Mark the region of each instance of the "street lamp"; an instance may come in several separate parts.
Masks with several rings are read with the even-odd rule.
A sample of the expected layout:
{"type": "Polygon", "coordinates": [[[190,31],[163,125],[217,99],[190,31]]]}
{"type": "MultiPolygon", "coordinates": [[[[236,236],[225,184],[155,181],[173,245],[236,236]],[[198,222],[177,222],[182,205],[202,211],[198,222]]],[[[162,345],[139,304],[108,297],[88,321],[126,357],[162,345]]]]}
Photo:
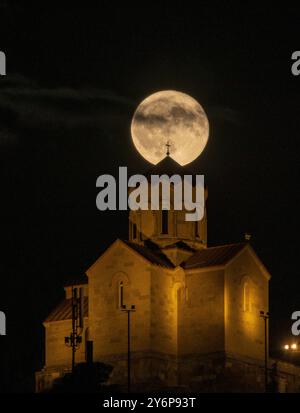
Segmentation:
{"type": "Polygon", "coordinates": [[[131,305],[128,309],[126,305],[122,305],[121,310],[121,311],[126,312],[127,312],[128,328],[128,348],[127,367],[127,381],[128,379],[127,387],[128,393],[130,393],[131,377],[131,351],[130,332],[130,316],[131,312],[136,312],[135,305],[131,305]]]}
{"type": "Polygon", "coordinates": [[[296,343],[297,342],[291,342],[293,343],[285,344],[283,347],[284,352],[286,356],[286,360],[293,363],[299,358],[300,348],[300,342],[296,343]]]}
{"type": "Polygon", "coordinates": [[[284,348],[284,350],[291,352],[299,352],[300,350],[300,346],[297,345],[300,343],[295,343],[295,342],[291,344],[285,344],[283,348],[284,348]]]}
{"type": "Polygon", "coordinates": [[[269,312],[260,311],[260,316],[264,321],[264,331],[265,351],[265,392],[269,391],[268,390],[268,323],[267,325],[270,316],[269,312]]]}
{"type": "Polygon", "coordinates": [[[69,336],[65,336],[65,346],[72,348],[72,373],[74,373],[75,365],[75,354],[79,346],[82,342],[82,338],[81,334],[83,329],[83,316],[84,318],[83,309],[83,292],[81,287],[79,290],[79,297],[78,294],[78,289],[72,287],[72,298],[71,302],[72,320],[72,330],[69,336]]]}

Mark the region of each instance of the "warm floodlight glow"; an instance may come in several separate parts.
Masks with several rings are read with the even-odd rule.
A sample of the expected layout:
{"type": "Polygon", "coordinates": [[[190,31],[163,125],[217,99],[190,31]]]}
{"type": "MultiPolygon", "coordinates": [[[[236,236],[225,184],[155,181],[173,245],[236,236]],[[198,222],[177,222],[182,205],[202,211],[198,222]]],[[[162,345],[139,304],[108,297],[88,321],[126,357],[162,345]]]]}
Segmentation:
{"type": "Polygon", "coordinates": [[[284,348],[285,350],[289,350],[290,346],[289,345],[285,345],[284,348]]]}
{"type": "Polygon", "coordinates": [[[164,158],[169,150],[170,156],[178,163],[182,165],[188,164],[198,157],[204,149],[207,143],[209,134],[209,126],[207,117],[201,105],[194,99],[190,96],[181,92],[170,90],[154,93],[141,102],[134,114],[131,126],[131,134],[135,146],[142,156],[150,162],[156,164],[164,158]]]}
{"type": "Polygon", "coordinates": [[[297,343],[296,345],[295,343],[291,345],[291,349],[296,350],[297,348],[297,343]]]}

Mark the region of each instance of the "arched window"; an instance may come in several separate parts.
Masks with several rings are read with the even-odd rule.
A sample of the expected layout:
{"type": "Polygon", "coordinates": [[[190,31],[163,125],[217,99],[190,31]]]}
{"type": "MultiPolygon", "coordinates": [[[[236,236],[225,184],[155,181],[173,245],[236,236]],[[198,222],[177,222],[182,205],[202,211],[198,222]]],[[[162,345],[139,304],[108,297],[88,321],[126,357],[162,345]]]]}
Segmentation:
{"type": "Polygon", "coordinates": [[[199,230],[198,221],[195,221],[194,226],[194,236],[197,238],[199,238],[199,230]]]}
{"type": "Polygon", "coordinates": [[[137,228],[136,223],[133,223],[132,226],[132,238],[135,239],[137,238],[137,228]]]}
{"type": "Polygon", "coordinates": [[[162,221],[161,230],[162,234],[168,234],[168,210],[163,209],[162,212],[161,217],[162,215],[162,221]]]}
{"type": "Polygon", "coordinates": [[[118,293],[118,306],[119,308],[123,308],[124,302],[124,286],[123,281],[120,281],[118,287],[119,288],[118,293]]]}
{"type": "Polygon", "coordinates": [[[245,281],[243,287],[243,307],[244,311],[250,311],[251,307],[250,298],[250,285],[249,281],[245,281]]]}
{"type": "Polygon", "coordinates": [[[112,276],[111,281],[109,284],[110,287],[114,297],[114,306],[116,310],[120,310],[120,308],[126,304],[126,300],[129,299],[130,291],[130,284],[128,276],[125,272],[119,271],[121,272],[117,272],[112,276]]]}

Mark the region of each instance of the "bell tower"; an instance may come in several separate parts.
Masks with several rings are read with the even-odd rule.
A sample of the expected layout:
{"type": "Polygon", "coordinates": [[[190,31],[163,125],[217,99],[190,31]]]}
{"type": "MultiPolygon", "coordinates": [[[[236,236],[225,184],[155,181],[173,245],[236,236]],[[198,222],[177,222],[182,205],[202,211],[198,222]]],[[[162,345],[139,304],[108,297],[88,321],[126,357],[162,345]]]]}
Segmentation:
{"type": "MultiPolygon", "coordinates": [[[[174,248],[192,252],[207,247],[207,223],[206,206],[204,209],[204,217],[199,221],[186,221],[186,209],[175,210],[173,205],[174,193],[174,187],[171,183],[170,188],[170,210],[162,209],[162,196],[160,190],[160,206],[158,210],[151,210],[150,200],[147,210],[130,211],[129,216],[129,241],[137,244],[144,245],[150,241],[166,253],[174,248]]],[[[186,169],[173,160],[170,156],[166,156],[162,161],[149,170],[147,174],[149,188],[148,192],[150,195],[150,189],[151,183],[150,179],[151,175],[168,175],[169,177],[173,175],[192,175],[186,169]]],[[[207,187],[205,189],[205,204],[208,194],[207,187]]],[[[186,258],[186,252],[183,257],[186,258]]]]}

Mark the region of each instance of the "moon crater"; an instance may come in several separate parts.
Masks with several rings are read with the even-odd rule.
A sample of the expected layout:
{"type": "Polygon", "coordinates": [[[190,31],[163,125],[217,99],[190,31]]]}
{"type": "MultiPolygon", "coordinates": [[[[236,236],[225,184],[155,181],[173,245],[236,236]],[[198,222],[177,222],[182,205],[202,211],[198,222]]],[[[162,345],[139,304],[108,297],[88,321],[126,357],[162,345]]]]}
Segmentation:
{"type": "Polygon", "coordinates": [[[207,143],[209,134],[209,125],[207,117],[201,105],[193,97],[181,92],[168,90],[158,92],[151,95],[141,102],[134,114],[131,125],[131,133],[134,144],[136,148],[145,159],[154,164],[156,164],[166,156],[166,144],[170,143],[170,156],[181,165],[184,165],[191,162],[199,156],[204,149],[207,143]]]}

